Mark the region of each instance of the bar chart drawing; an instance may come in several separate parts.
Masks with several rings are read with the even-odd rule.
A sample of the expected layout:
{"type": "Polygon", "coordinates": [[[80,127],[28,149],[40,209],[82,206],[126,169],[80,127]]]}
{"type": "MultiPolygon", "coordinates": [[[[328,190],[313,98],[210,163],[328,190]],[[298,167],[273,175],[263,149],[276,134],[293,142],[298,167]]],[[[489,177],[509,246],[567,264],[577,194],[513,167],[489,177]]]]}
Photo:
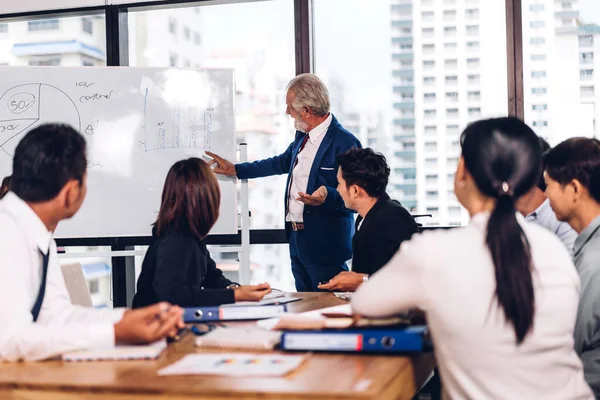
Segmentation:
{"type": "Polygon", "coordinates": [[[212,113],[203,113],[196,108],[175,106],[169,119],[159,120],[155,118],[152,124],[144,123],[145,139],[144,143],[145,151],[153,151],[169,149],[192,149],[196,148],[206,150],[212,149],[212,113]]]}
{"type": "Polygon", "coordinates": [[[204,138],[205,140],[204,145],[205,149],[210,150],[211,148],[212,121],[211,114],[205,112],[204,117],[204,138]]]}

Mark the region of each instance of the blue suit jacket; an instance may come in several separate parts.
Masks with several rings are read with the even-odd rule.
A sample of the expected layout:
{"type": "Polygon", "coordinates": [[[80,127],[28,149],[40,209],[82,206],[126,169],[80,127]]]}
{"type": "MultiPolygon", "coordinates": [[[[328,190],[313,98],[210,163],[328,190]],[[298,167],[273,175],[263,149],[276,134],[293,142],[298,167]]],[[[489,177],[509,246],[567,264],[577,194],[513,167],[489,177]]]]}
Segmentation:
{"type": "MultiPolygon", "coordinates": [[[[306,193],[311,194],[321,186],[325,186],[328,192],[325,202],[319,206],[313,206],[305,205],[303,214],[304,230],[297,240],[299,256],[307,263],[334,267],[338,267],[351,258],[352,254],[352,238],[354,231],[353,211],[345,208],[343,201],[336,189],[337,185],[337,155],[353,147],[361,147],[360,141],[348,131],[333,116],[332,121],[319,147],[310,171],[306,193]]],[[[237,177],[241,179],[248,179],[283,174],[288,174],[284,201],[287,205],[289,183],[294,163],[303,138],[305,134],[296,130],[295,139],[282,154],[263,160],[248,163],[236,164],[237,177]]],[[[289,240],[291,226],[286,222],[286,234],[289,240]]]]}

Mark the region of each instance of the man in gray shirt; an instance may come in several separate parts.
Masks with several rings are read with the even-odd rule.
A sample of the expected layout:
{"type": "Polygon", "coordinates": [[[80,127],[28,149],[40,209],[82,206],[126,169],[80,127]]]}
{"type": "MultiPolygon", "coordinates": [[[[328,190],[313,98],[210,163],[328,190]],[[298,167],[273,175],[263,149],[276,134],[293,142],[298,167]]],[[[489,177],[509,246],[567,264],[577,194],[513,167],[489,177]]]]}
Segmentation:
{"type": "MultiPolygon", "coordinates": [[[[547,229],[556,235],[563,243],[568,250],[572,255],[574,243],[577,237],[577,232],[566,222],[562,222],[557,219],[555,214],[545,193],[546,186],[542,172],[539,177],[537,185],[519,199],[516,204],[517,208],[525,217],[527,221],[532,222],[547,229]]],[[[551,147],[544,138],[539,137],[540,144],[543,153],[547,152],[551,147]]]]}
{"type": "Polygon", "coordinates": [[[558,145],[544,156],[545,179],[547,186],[546,192],[551,206],[559,220],[567,222],[579,233],[574,245],[574,262],[581,280],[580,300],[574,334],[576,352],[580,355],[584,365],[585,378],[597,398],[600,398],[600,140],[585,138],[572,138],[558,145]]]}

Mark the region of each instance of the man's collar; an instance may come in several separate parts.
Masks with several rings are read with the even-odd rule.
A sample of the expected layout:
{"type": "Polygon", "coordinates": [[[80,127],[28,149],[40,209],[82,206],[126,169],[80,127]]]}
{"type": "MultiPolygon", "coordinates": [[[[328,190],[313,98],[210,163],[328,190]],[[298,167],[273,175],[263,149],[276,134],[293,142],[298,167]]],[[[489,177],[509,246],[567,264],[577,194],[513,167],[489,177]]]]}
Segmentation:
{"type": "Polygon", "coordinates": [[[26,232],[27,236],[34,239],[38,247],[44,254],[48,254],[50,243],[52,239],[52,232],[48,231],[45,225],[39,217],[29,205],[12,192],[8,192],[2,200],[3,209],[14,217],[21,228],[26,232]]]}
{"type": "Polygon", "coordinates": [[[323,135],[327,130],[331,124],[332,120],[332,114],[330,113],[324,121],[314,128],[308,133],[311,143],[313,143],[323,135]]]}
{"type": "Polygon", "coordinates": [[[549,201],[549,199],[545,199],[536,210],[531,213],[527,215],[527,217],[531,217],[535,219],[545,212],[550,206],[549,201]]]}

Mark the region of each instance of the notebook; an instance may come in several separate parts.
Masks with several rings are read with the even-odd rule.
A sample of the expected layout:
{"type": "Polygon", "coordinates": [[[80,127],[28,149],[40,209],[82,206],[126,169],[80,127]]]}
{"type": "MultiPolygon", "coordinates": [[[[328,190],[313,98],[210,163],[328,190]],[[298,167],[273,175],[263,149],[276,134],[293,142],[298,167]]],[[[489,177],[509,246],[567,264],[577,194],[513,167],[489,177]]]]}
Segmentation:
{"type": "Polygon", "coordinates": [[[65,361],[86,361],[115,360],[129,360],[152,359],[157,359],[163,350],[166,348],[167,344],[165,340],[163,340],[147,345],[118,345],[114,347],[84,350],[70,352],[63,354],[62,359],[65,361]]]}

